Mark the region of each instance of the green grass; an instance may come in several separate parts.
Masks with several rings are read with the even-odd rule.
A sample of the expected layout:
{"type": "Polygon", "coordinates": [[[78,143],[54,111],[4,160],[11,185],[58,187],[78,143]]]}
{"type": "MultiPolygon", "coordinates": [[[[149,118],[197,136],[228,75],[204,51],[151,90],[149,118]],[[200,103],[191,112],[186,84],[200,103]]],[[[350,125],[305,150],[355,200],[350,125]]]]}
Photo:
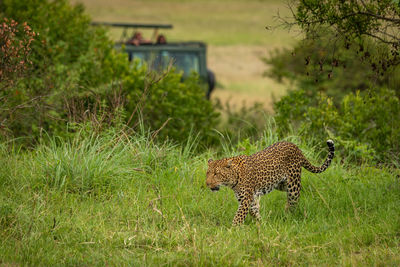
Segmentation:
{"type": "MultiPolygon", "coordinates": [[[[327,172],[317,175],[303,171],[303,188],[299,206],[293,213],[284,213],[285,193],[275,192],[261,198],[262,223],[258,223],[249,217],[243,226],[232,228],[231,223],[237,207],[232,191],[225,187],[215,194],[205,187],[206,159],[216,155],[209,152],[198,155],[192,153],[193,142],[183,147],[168,145],[156,145],[146,136],[127,137],[120,133],[109,133],[98,137],[86,134],[78,134],[70,140],[52,138],[32,151],[15,151],[3,143],[0,148],[0,264],[44,266],[59,265],[107,265],[184,266],[313,265],[398,266],[400,262],[400,180],[389,170],[365,166],[357,167],[344,167],[337,157],[327,172]]],[[[260,145],[249,144],[245,147],[246,153],[251,153],[277,140],[271,131],[267,131],[260,145]]],[[[307,144],[301,144],[303,152],[316,163],[322,162],[307,144]]],[[[222,156],[238,155],[238,149],[227,145],[222,156]]]]}

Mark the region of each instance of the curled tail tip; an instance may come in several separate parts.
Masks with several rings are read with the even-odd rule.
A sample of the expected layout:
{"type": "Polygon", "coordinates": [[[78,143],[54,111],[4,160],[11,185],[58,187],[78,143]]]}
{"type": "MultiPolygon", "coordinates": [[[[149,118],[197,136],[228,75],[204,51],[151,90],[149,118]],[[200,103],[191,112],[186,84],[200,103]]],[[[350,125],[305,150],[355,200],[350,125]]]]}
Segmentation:
{"type": "Polygon", "coordinates": [[[327,144],[330,150],[334,150],[334,144],[333,140],[329,139],[328,141],[327,139],[327,144]]]}

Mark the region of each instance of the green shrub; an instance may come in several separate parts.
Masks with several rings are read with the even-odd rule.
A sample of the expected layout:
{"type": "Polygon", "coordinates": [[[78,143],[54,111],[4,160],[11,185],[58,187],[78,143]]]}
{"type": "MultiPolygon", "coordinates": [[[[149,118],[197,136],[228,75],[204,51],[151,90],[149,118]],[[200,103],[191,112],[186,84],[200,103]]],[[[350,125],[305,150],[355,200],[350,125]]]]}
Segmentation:
{"type": "Polygon", "coordinates": [[[308,106],[304,105],[304,99],[306,99],[304,91],[296,91],[287,96],[283,97],[281,101],[276,104],[278,131],[282,137],[287,132],[290,127],[299,130],[304,139],[311,137],[317,140],[332,138],[339,144],[337,146],[342,156],[354,161],[368,161],[372,160],[394,164],[399,163],[400,141],[400,125],[396,122],[400,115],[400,102],[393,90],[386,89],[380,89],[375,91],[371,91],[351,93],[345,96],[338,107],[335,106],[331,98],[322,96],[319,100],[317,106],[308,106]]]}
{"type": "Polygon", "coordinates": [[[211,102],[206,99],[204,91],[199,82],[197,75],[193,75],[182,81],[182,74],[171,71],[165,74],[161,78],[154,74],[147,74],[147,70],[145,66],[140,67],[134,64],[125,76],[122,86],[126,96],[126,109],[128,116],[134,115],[134,123],[142,119],[144,126],[148,127],[153,131],[157,131],[157,136],[162,139],[167,139],[186,142],[193,133],[201,144],[212,144],[216,142],[216,135],[213,129],[216,125],[218,121],[218,113],[215,112],[211,102]]]}
{"type": "Polygon", "coordinates": [[[115,51],[103,28],[90,26],[90,19],[85,13],[82,5],[70,6],[66,0],[38,0],[30,1],[26,0],[16,1],[5,0],[0,3],[0,18],[4,17],[11,18],[21,23],[26,22],[38,34],[33,42],[30,57],[32,64],[29,72],[10,88],[9,100],[3,109],[8,111],[4,118],[0,117],[10,137],[28,136],[34,140],[39,139],[44,130],[50,135],[69,135],[64,132],[66,123],[71,121],[80,123],[86,120],[93,120],[110,125],[117,119],[125,118],[130,126],[134,127],[141,123],[156,134],[159,138],[185,142],[192,132],[198,134],[198,140],[203,144],[211,144],[215,142],[215,136],[212,130],[216,124],[218,115],[205,97],[205,92],[199,84],[198,78],[193,76],[183,81],[181,74],[172,71],[160,79],[147,71],[146,66],[140,67],[129,62],[126,55],[115,51]]]}
{"type": "Polygon", "coordinates": [[[271,65],[267,75],[279,81],[291,81],[295,88],[275,103],[277,129],[279,136],[283,137],[293,131],[301,131],[297,133],[307,139],[311,136],[320,139],[333,138],[338,145],[338,149],[341,155],[357,162],[369,161],[373,160],[392,164],[398,161],[399,145],[398,140],[399,128],[393,119],[399,117],[400,75],[400,66],[388,62],[386,56],[390,51],[388,47],[365,38],[352,42],[327,30],[322,32],[307,33],[304,40],[298,43],[292,52],[288,50],[276,51],[265,62],[271,65]]]}
{"type": "Polygon", "coordinates": [[[265,109],[262,103],[257,102],[250,106],[246,105],[245,103],[239,108],[232,106],[229,102],[223,103],[218,99],[217,100],[214,107],[220,112],[222,118],[217,128],[218,132],[228,139],[231,145],[246,140],[254,142],[260,138],[268,122],[271,117],[265,109]]]}
{"type": "Polygon", "coordinates": [[[277,125],[278,125],[277,130],[279,136],[283,137],[290,133],[293,128],[298,128],[298,123],[304,119],[304,115],[309,107],[311,102],[311,98],[307,96],[305,90],[292,90],[294,91],[289,91],[287,95],[282,97],[278,102],[274,103],[274,110],[276,111],[275,118],[277,125]]]}
{"type": "Polygon", "coordinates": [[[311,101],[308,102],[316,105],[319,94],[323,93],[333,98],[334,103],[338,104],[344,96],[351,92],[362,91],[376,87],[386,87],[395,91],[397,96],[400,96],[400,66],[387,66],[386,56],[389,52],[387,48],[377,44],[368,39],[364,39],[360,45],[350,44],[344,39],[339,38],[333,33],[328,30],[324,32],[318,32],[317,36],[306,35],[306,38],[300,42],[292,49],[274,50],[265,61],[270,67],[266,74],[279,82],[288,80],[294,83],[295,87],[305,91],[307,96],[311,101]]]}
{"type": "Polygon", "coordinates": [[[29,59],[32,63],[27,71],[13,86],[8,88],[8,92],[0,92],[8,94],[7,104],[4,108],[7,112],[4,126],[8,128],[14,136],[29,136],[38,137],[42,128],[49,132],[60,127],[64,127],[67,113],[64,104],[65,100],[73,96],[90,90],[95,91],[100,85],[110,81],[111,75],[107,69],[102,67],[104,62],[109,61],[113,53],[112,44],[107,38],[104,30],[90,27],[90,18],[83,13],[82,5],[71,6],[66,0],[49,1],[45,0],[23,1],[12,1],[6,0],[0,2],[0,18],[12,19],[21,25],[26,23],[36,34],[30,44],[29,59]]]}

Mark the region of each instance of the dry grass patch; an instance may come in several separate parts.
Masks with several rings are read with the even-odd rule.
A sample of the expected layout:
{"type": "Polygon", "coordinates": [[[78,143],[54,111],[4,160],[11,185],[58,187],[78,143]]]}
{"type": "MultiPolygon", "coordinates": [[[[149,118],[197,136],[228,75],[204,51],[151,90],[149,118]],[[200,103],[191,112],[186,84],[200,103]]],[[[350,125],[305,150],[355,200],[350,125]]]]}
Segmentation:
{"type": "Polygon", "coordinates": [[[260,58],[267,57],[271,48],[263,46],[237,45],[232,46],[209,46],[208,62],[209,68],[215,72],[218,81],[218,85],[211,98],[217,98],[224,102],[229,101],[233,107],[239,108],[241,105],[251,106],[256,102],[261,102],[268,112],[272,112],[272,108],[273,100],[278,98],[285,94],[288,85],[281,84],[268,77],[264,77],[263,74],[267,68],[260,58]]]}

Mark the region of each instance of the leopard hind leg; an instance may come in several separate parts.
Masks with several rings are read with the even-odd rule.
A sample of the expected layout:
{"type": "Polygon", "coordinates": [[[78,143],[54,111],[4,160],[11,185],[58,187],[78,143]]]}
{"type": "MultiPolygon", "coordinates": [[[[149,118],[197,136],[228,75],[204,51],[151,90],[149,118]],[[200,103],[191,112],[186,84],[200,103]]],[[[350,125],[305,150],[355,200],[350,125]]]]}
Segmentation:
{"type": "Polygon", "coordinates": [[[301,186],[301,167],[299,167],[292,171],[289,176],[286,187],[287,197],[287,201],[285,209],[286,211],[290,210],[297,205],[300,196],[301,186]]]}

